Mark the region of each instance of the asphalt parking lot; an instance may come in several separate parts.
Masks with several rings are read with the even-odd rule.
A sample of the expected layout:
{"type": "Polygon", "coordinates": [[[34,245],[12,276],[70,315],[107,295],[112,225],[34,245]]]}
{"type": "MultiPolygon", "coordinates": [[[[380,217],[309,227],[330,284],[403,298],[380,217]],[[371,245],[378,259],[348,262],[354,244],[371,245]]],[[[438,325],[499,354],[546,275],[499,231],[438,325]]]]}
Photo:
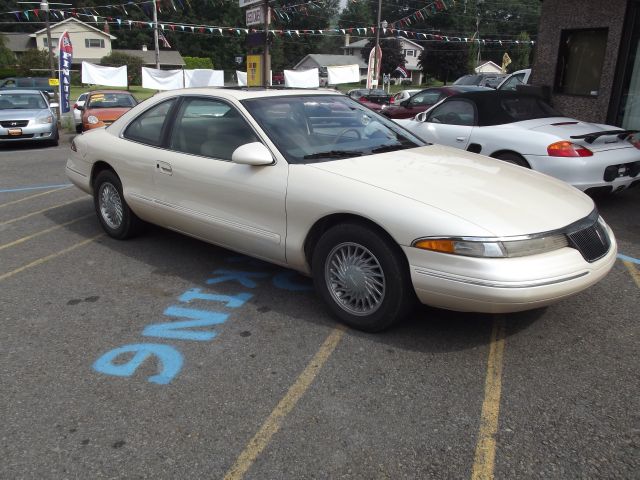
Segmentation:
{"type": "Polygon", "coordinates": [[[0,149],[0,479],[178,478],[325,479],[638,478],[640,430],[639,322],[640,305],[640,188],[595,201],[617,236],[621,258],[607,278],[584,293],[543,310],[496,316],[447,312],[423,307],[409,320],[385,333],[372,335],[342,328],[325,313],[307,278],[156,227],[125,243],[104,236],[93,211],[92,199],[67,183],[64,168],[70,137],[66,136],[57,149],[26,146],[0,149]]]}

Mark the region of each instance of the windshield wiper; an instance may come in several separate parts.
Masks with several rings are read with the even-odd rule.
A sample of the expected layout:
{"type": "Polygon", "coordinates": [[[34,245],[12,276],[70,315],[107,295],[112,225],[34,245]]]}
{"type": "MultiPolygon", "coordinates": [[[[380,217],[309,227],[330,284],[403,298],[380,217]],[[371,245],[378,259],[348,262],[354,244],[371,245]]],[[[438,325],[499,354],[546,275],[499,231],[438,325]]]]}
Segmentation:
{"type": "Polygon", "coordinates": [[[399,150],[417,147],[418,146],[412,145],[404,145],[398,144],[400,145],[387,145],[376,148],[371,150],[371,154],[389,152],[399,150]]]}
{"type": "Polygon", "coordinates": [[[335,159],[352,157],[364,155],[362,151],[333,150],[329,151],[310,154],[303,157],[305,159],[335,158],[335,159]]]}

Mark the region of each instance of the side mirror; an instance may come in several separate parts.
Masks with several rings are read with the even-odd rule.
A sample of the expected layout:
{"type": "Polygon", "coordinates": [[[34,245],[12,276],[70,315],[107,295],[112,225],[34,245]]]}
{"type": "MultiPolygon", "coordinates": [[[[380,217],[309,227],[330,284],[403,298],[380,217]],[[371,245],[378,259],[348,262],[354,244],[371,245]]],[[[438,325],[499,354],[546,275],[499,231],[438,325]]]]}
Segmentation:
{"type": "Polygon", "coordinates": [[[50,109],[55,109],[59,107],[59,104],[54,102],[53,102],[49,104],[50,109]]]}
{"type": "Polygon", "coordinates": [[[270,152],[265,145],[259,142],[255,142],[251,143],[245,144],[237,148],[232,154],[232,160],[234,163],[246,165],[257,166],[268,165],[272,164],[274,160],[270,152]]]}
{"type": "Polygon", "coordinates": [[[415,120],[421,122],[425,122],[426,120],[426,112],[421,112],[423,113],[420,113],[415,116],[415,120]]]}
{"type": "Polygon", "coordinates": [[[410,107],[410,99],[406,99],[408,100],[405,100],[401,102],[401,106],[406,107],[410,107]]]}
{"type": "Polygon", "coordinates": [[[84,106],[78,105],[73,108],[77,108],[80,111],[84,111],[84,106]]]}

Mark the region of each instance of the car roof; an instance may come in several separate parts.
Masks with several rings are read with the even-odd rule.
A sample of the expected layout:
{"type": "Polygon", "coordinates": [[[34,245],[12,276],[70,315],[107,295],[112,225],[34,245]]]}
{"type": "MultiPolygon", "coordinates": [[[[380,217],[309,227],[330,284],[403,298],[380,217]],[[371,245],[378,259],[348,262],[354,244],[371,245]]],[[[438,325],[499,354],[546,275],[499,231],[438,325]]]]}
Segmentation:
{"type": "Polygon", "coordinates": [[[510,91],[488,89],[484,91],[471,91],[460,93],[448,98],[444,101],[450,101],[458,99],[466,99],[471,101],[476,105],[478,116],[478,126],[498,125],[502,124],[513,123],[514,119],[505,112],[503,108],[499,108],[500,101],[505,99],[528,98],[532,98],[544,102],[544,99],[537,95],[510,91]]]}
{"type": "Polygon", "coordinates": [[[156,95],[155,98],[162,98],[170,96],[181,95],[214,95],[219,97],[241,101],[247,99],[293,96],[344,95],[334,90],[320,89],[305,89],[283,88],[276,89],[272,88],[266,89],[262,87],[249,88],[245,87],[203,87],[201,88],[191,88],[166,91],[156,95]]]}
{"type": "Polygon", "coordinates": [[[43,93],[39,90],[30,89],[24,88],[14,88],[10,89],[2,89],[1,88],[0,93],[20,93],[24,94],[25,93],[42,94],[43,93]]]}
{"type": "Polygon", "coordinates": [[[102,89],[100,90],[94,90],[89,92],[85,92],[89,95],[97,94],[114,93],[119,93],[123,94],[134,95],[130,92],[128,91],[109,89],[102,89]]]}

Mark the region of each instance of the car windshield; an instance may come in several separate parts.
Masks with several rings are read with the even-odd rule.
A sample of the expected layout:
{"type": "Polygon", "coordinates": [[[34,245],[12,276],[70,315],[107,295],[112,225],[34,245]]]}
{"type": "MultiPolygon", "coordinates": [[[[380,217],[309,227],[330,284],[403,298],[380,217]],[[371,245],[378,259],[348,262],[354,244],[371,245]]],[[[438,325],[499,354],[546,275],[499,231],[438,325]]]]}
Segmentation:
{"type": "Polygon", "coordinates": [[[422,146],[426,144],[398,125],[382,116],[375,113],[350,98],[343,96],[280,96],[268,98],[250,99],[242,102],[283,154],[289,163],[305,163],[348,158],[422,146]]]}
{"type": "Polygon", "coordinates": [[[130,108],[136,105],[135,99],[130,94],[110,93],[98,93],[90,96],[89,103],[89,109],[112,108],[130,108]]]}
{"type": "Polygon", "coordinates": [[[0,94],[0,110],[17,109],[27,110],[34,109],[44,109],[48,108],[44,99],[40,94],[34,93],[7,93],[5,94],[0,94]]]}
{"type": "Polygon", "coordinates": [[[480,75],[467,75],[460,78],[453,83],[455,85],[478,85],[478,84],[482,78],[480,75]]]}
{"type": "Polygon", "coordinates": [[[522,121],[540,118],[555,117],[560,117],[562,114],[553,109],[549,104],[536,97],[516,97],[512,98],[503,98],[500,103],[502,109],[514,121],[522,121]]]}

